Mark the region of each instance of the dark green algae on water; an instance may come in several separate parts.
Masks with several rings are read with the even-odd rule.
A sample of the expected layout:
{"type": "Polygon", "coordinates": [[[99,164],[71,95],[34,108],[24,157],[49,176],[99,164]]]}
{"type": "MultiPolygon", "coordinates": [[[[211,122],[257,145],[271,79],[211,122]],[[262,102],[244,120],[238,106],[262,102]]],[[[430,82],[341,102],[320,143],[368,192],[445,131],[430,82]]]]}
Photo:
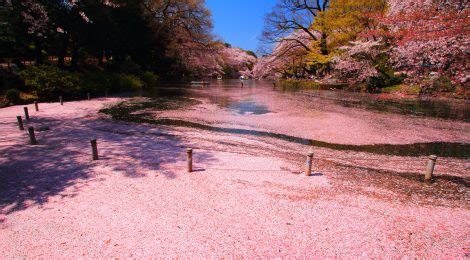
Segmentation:
{"type": "Polygon", "coordinates": [[[151,112],[156,111],[185,109],[201,103],[197,99],[177,96],[172,97],[163,97],[121,102],[111,107],[103,109],[99,112],[110,115],[115,120],[138,123],[145,123],[159,125],[186,127],[207,131],[231,134],[266,137],[306,145],[344,151],[364,152],[373,154],[397,156],[425,156],[433,154],[442,157],[450,157],[462,159],[468,159],[470,156],[470,145],[466,143],[440,142],[435,142],[404,144],[384,144],[358,145],[340,144],[320,141],[267,131],[225,127],[217,126],[204,123],[194,122],[185,120],[165,118],[154,118],[151,112]]]}

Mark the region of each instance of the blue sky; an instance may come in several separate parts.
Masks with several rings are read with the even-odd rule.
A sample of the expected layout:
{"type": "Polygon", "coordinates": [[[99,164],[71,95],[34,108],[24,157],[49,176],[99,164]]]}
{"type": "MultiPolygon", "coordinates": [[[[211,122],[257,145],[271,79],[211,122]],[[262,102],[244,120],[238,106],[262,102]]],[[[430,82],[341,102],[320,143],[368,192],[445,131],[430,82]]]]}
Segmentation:
{"type": "Polygon", "coordinates": [[[222,40],[243,49],[256,51],[259,40],[258,40],[263,28],[264,18],[265,14],[269,13],[276,2],[276,0],[206,0],[207,7],[211,10],[214,26],[214,33],[220,36],[222,40]]]}

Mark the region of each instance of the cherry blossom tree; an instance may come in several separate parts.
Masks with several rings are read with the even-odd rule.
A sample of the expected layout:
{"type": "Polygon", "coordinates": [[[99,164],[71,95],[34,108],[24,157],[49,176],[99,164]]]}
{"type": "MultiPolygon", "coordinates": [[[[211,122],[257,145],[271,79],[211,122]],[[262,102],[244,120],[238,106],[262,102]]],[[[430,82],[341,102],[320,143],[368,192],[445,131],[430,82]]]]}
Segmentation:
{"type": "Polygon", "coordinates": [[[470,5],[469,1],[452,0],[430,1],[417,2],[411,1],[400,2],[392,0],[390,13],[383,21],[390,29],[387,36],[392,39],[391,62],[394,68],[409,75],[409,81],[420,82],[427,78],[437,78],[443,76],[450,78],[457,84],[469,84],[470,77],[466,74],[470,69],[466,59],[470,45],[470,5]]]}

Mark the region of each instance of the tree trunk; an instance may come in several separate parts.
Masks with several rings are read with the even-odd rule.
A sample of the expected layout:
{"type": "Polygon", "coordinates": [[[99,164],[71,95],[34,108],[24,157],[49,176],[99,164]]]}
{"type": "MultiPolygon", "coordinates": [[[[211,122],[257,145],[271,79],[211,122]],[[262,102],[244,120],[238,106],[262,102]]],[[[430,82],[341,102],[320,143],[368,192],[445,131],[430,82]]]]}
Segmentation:
{"type": "Polygon", "coordinates": [[[77,70],[78,66],[79,47],[77,43],[75,43],[72,50],[72,55],[71,66],[72,70],[77,70]]]}
{"type": "Polygon", "coordinates": [[[34,41],[35,47],[35,61],[36,65],[44,64],[43,63],[42,47],[42,43],[40,38],[39,37],[35,37],[34,41]]]}
{"type": "Polygon", "coordinates": [[[327,46],[327,42],[326,37],[327,39],[327,34],[323,32],[322,33],[320,41],[320,46],[322,56],[323,55],[328,55],[329,53],[327,46]]]}
{"type": "Polygon", "coordinates": [[[58,67],[61,68],[65,68],[65,55],[66,57],[69,41],[69,35],[66,33],[62,35],[62,43],[61,48],[59,53],[58,62],[58,67]]]}
{"type": "Polygon", "coordinates": [[[105,58],[106,58],[106,55],[104,50],[102,50],[101,52],[100,50],[99,57],[99,61],[98,65],[101,67],[103,67],[105,58]]]}
{"type": "Polygon", "coordinates": [[[11,59],[7,59],[7,63],[9,72],[12,73],[11,63],[11,59]]]}

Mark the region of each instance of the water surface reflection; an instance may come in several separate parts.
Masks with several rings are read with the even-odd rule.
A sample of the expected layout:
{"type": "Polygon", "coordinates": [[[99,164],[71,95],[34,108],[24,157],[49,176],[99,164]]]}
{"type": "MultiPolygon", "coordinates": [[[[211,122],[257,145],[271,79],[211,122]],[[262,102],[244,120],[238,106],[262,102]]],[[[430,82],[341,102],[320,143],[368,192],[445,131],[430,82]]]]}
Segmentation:
{"type": "Polygon", "coordinates": [[[470,122],[470,102],[465,100],[450,99],[444,100],[435,99],[427,97],[422,97],[414,99],[398,99],[376,94],[360,93],[348,91],[326,89],[308,90],[296,88],[278,87],[273,88],[273,82],[269,81],[247,80],[243,81],[243,88],[240,80],[213,80],[210,85],[169,84],[148,91],[146,95],[151,97],[168,96],[203,97],[209,98],[212,102],[226,108],[236,111],[241,114],[262,114],[271,112],[264,104],[258,102],[257,96],[267,91],[277,93],[281,96],[285,95],[300,99],[304,102],[314,102],[318,100],[334,102],[336,104],[345,107],[351,107],[374,111],[426,117],[431,117],[470,122]]]}

